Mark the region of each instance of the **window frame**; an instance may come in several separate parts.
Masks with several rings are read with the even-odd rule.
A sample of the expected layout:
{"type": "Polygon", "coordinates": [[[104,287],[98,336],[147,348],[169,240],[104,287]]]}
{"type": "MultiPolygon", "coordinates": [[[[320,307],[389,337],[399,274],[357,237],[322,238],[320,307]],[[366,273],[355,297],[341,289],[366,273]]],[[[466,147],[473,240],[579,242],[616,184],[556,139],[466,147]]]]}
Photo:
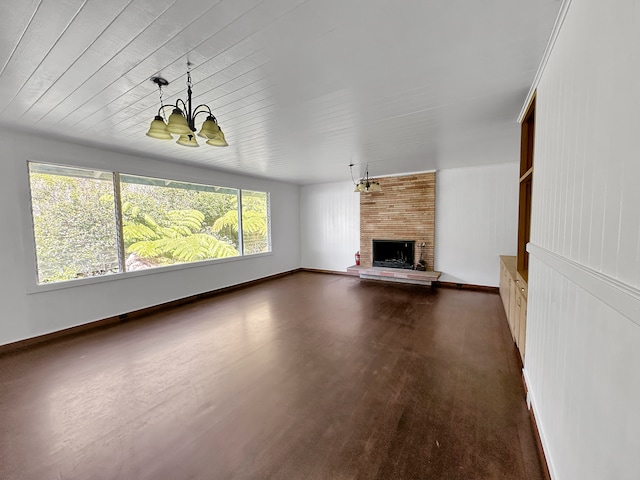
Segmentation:
{"type": "Polygon", "coordinates": [[[148,174],[124,172],[102,167],[42,161],[30,159],[26,161],[26,176],[27,190],[26,195],[29,220],[28,224],[30,241],[29,245],[31,252],[29,266],[31,271],[28,277],[27,294],[31,294],[118,280],[181,270],[191,268],[198,268],[244,260],[272,256],[273,252],[271,238],[271,219],[270,198],[271,192],[252,188],[243,188],[238,186],[216,185],[202,181],[196,181],[177,178],[162,178],[148,174]],[[124,249],[122,206],[120,191],[120,175],[143,177],[169,182],[177,182],[186,184],[201,185],[207,187],[237,190],[239,256],[208,259],[161,266],[142,270],[130,271],[125,271],[124,260],[126,256],[124,249]],[[100,276],[76,278],[49,283],[39,283],[37,251],[33,212],[30,170],[29,164],[36,164],[61,168],[68,168],[84,170],[99,170],[113,175],[113,180],[116,226],[115,232],[120,266],[120,272],[100,276]],[[267,207],[267,242],[269,250],[265,252],[253,254],[244,254],[242,242],[242,190],[265,193],[268,200],[267,207]]]}

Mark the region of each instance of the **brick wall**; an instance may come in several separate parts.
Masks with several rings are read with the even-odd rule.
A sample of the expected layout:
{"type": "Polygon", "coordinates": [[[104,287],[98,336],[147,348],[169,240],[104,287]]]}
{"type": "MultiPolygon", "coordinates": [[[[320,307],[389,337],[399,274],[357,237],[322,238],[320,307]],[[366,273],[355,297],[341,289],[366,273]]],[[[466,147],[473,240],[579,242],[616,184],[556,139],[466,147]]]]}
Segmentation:
{"type": "Polygon", "coordinates": [[[420,259],[421,242],[425,242],[424,257],[427,263],[427,270],[433,270],[434,264],[435,218],[435,200],[436,178],[435,172],[397,177],[377,178],[382,188],[382,192],[360,194],[360,243],[361,265],[368,267],[372,267],[372,240],[415,240],[415,263],[420,259]]]}

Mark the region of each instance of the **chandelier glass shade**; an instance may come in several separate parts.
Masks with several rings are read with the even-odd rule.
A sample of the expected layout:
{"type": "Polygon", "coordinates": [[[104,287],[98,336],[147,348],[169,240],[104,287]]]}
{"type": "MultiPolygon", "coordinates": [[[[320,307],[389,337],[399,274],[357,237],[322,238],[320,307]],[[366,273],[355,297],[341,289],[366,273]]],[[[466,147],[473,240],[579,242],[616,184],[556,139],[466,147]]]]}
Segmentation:
{"type": "Polygon", "coordinates": [[[151,123],[149,130],[146,135],[152,138],[160,139],[165,140],[170,140],[174,137],[168,132],[167,127],[164,120],[161,116],[156,116],[154,120],[151,123]]]}
{"type": "Polygon", "coordinates": [[[179,139],[175,142],[178,144],[183,146],[194,147],[198,147],[200,146],[197,141],[194,135],[192,134],[184,134],[179,136],[179,139]]]}
{"type": "Polygon", "coordinates": [[[192,84],[190,72],[191,63],[187,63],[187,100],[178,99],[175,104],[164,104],[162,100],[163,95],[162,88],[168,85],[168,81],[161,77],[152,77],[151,81],[158,86],[160,94],[160,107],[146,134],[149,137],[162,140],[174,140],[174,135],[178,136],[177,144],[189,147],[200,147],[195,135],[196,129],[195,122],[198,115],[208,114],[197,136],[207,139],[206,144],[213,146],[228,146],[226,139],[215,118],[209,106],[201,104],[192,109],[192,84]],[[171,108],[172,112],[165,124],[164,112],[166,108],[171,108]]]}
{"type": "Polygon", "coordinates": [[[209,116],[202,125],[201,130],[198,134],[198,136],[208,139],[206,143],[213,146],[228,146],[224,134],[217,123],[215,118],[213,116],[209,116]]]}

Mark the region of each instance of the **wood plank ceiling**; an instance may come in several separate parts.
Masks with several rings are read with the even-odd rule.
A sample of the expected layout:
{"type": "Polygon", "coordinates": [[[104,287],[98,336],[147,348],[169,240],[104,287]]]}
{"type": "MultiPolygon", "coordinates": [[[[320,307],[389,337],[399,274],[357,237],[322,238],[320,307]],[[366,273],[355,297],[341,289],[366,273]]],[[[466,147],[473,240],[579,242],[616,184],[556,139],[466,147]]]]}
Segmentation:
{"type": "Polygon", "coordinates": [[[129,153],[302,184],[349,179],[348,164],[353,160],[359,173],[367,162],[375,175],[516,161],[518,130],[515,120],[538,66],[561,4],[554,0],[220,0],[3,0],[0,21],[0,124],[38,134],[54,135],[129,153]],[[185,98],[186,61],[193,62],[194,101],[210,105],[232,146],[188,148],[144,136],[159,106],[158,90],[148,78],[159,74],[171,82],[165,90],[165,103],[185,98]]]}

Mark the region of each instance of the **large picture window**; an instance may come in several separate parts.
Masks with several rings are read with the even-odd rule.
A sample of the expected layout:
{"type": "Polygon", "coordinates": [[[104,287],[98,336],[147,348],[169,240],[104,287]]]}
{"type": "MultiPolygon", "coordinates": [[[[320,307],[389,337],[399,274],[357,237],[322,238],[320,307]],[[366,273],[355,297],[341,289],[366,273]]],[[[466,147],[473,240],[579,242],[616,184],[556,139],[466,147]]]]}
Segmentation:
{"type": "Polygon", "coordinates": [[[32,209],[39,284],[201,261],[270,252],[269,193],[170,180],[34,163],[29,163],[32,209]]]}

